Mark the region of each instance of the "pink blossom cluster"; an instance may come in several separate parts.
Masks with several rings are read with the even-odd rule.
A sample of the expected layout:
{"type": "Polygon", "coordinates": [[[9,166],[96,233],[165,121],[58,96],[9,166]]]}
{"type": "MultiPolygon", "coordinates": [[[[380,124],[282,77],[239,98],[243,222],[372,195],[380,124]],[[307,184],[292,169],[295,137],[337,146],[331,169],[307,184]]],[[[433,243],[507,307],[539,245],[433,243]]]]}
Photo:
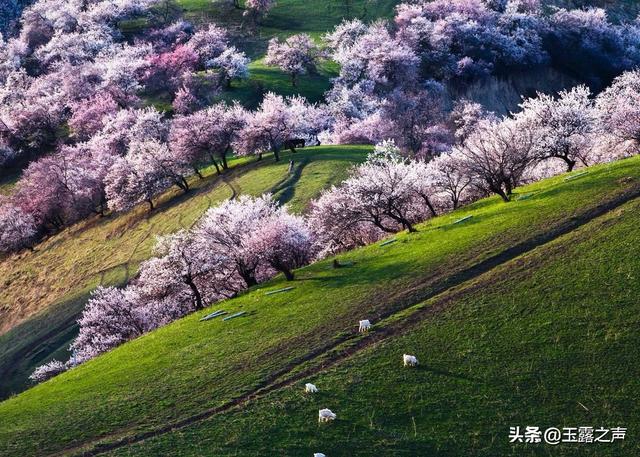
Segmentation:
{"type": "Polygon", "coordinates": [[[311,231],[306,220],[289,212],[286,207],[279,207],[268,194],[257,198],[243,196],[236,200],[230,200],[209,210],[191,230],[184,230],[157,240],[154,257],[142,263],[137,279],[124,288],[100,287],[94,291],[79,321],[80,331],[70,348],[72,352],[72,359],[64,364],[54,361],[36,369],[31,378],[38,382],[92,358],[125,342],[220,300],[234,296],[239,292],[271,277],[280,272],[289,280],[294,280],[294,270],[309,263],[315,256],[315,246],[311,231]]]}

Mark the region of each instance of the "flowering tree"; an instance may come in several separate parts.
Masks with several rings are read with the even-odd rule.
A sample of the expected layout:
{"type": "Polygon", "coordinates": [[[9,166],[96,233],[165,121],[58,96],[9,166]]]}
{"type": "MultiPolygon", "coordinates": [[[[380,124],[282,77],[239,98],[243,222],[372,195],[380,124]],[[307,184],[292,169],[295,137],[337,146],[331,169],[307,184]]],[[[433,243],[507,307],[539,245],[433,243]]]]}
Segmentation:
{"type": "Polygon", "coordinates": [[[250,63],[250,59],[246,56],[244,52],[238,51],[234,46],[226,49],[217,57],[209,61],[208,67],[218,69],[222,77],[222,80],[228,89],[231,85],[232,80],[237,79],[246,79],[249,75],[248,63],[250,63]]]}
{"type": "Polygon", "coordinates": [[[191,113],[202,107],[200,101],[191,90],[187,87],[183,86],[176,91],[172,105],[175,113],[183,115],[191,113]]]}
{"type": "Polygon", "coordinates": [[[623,74],[615,79],[612,85],[598,95],[596,105],[603,126],[603,130],[612,134],[620,141],[628,141],[632,143],[637,151],[640,147],[640,70],[634,70],[623,74]]]}
{"type": "Polygon", "coordinates": [[[57,360],[52,360],[52,361],[43,365],[37,367],[34,371],[29,377],[30,380],[36,383],[43,382],[67,370],[68,366],[64,363],[57,360]]]}
{"type": "Polygon", "coordinates": [[[248,249],[260,253],[262,261],[277,271],[282,272],[289,282],[294,279],[293,269],[301,267],[307,264],[313,259],[314,247],[311,231],[304,218],[289,214],[285,208],[280,208],[269,217],[260,223],[260,231],[253,234],[247,242],[248,249]]]}
{"type": "Polygon", "coordinates": [[[170,133],[170,146],[172,151],[189,163],[195,164],[207,157],[211,159],[219,172],[216,156],[221,160],[223,170],[228,168],[226,157],[230,151],[232,143],[236,140],[240,131],[244,125],[247,114],[243,108],[237,104],[230,107],[223,104],[218,104],[206,109],[198,111],[190,115],[178,117],[173,120],[170,133]]]}
{"type": "Polygon", "coordinates": [[[11,252],[18,251],[25,248],[31,248],[36,240],[37,228],[33,217],[12,203],[8,199],[4,198],[0,200],[0,252],[11,252]]]}
{"type": "Polygon", "coordinates": [[[245,10],[243,14],[250,22],[255,27],[261,19],[265,17],[268,13],[276,4],[275,0],[245,0],[245,10]]]}
{"type": "Polygon", "coordinates": [[[180,79],[183,75],[192,72],[196,67],[198,60],[198,56],[188,45],[179,45],[173,51],[152,55],[149,59],[149,66],[145,75],[145,80],[148,87],[155,90],[161,89],[167,87],[174,88],[179,85],[180,79]]]}
{"type": "Polygon", "coordinates": [[[463,159],[458,151],[443,154],[435,158],[427,164],[428,170],[426,173],[430,178],[433,189],[436,193],[439,206],[449,209],[455,210],[462,204],[466,203],[474,198],[472,183],[472,178],[464,173],[463,159]]]}
{"type": "Polygon", "coordinates": [[[349,48],[355,44],[356,40],[367,32],[367,27],[363,22],[358,19],[355,19],[350,21],[345,20],[334,28],[332,32],[326,34],[323,38],[324,41],[331,50],[335,52],[342,48],[349,48]]]}
{"type": "Polygon", "coordinates": [[[16,186],[15,199],[21,208],[33,217],[36,225],[40,228],[44,227],[58,229],[95,211],[99,211],[98,206],[101,200],[101,185],[98,168],[98,163],[93,163],[92,157],[81,149],[69,148],[50,156],[44,157],[30,164],[24,172],[16,186]]]}
{"type": "Polygon", "coordinates": [[[317,62],[321,54],[309,35],[305,34],[297,34],[289,37],[282,43],[277,37],[270,40],[265,61],[266,65],[271,65],[278,66],[281,70],[290,75],[293,87],[295,87],[299,76],[316,70],[317,62]]]}
{"type": "Polygon", "coordinates": [[[174,111],[179,114],[189,114],[205,107],[212,102],[217,95],[219,95],[219,90],[222,83],[222,75],[213,71],[204,71],[206,72],[184,74],[181,78],[182,86],[176,91],[173,103],[174,111]]]}
{"type": "Polygon", "coordinates": [[[599,88],[624,71],[633,69],[640,61],[640,44],[638,23],[613,24],[608,20],[606,11],[598,8],[588,8],[571,10],[560,9],[551,16],[545,37],[546,47],[555,65],[576,76],[593,87],[599,88]]]}
{"type": "Polygon", "coordinates": [[[242,155],[255,154],[260,154],[267,151],[273,151],[276,162],[280,158],[279,153],[282,148],[291,143],[290,139],[303,138],[317,134],[319,129],[326,120],[314,106],[307,104],[305,100],[299,97],[291,97],[286,99],[271,92],[266,94],[259,108],[248,117],[247,124],[240,133],[237,140],[234,144],[236,150],[242,155]]]}
{"type": "Polygon", "coordinates": [[[74,363],[81,363],[94,357],[144,333],[148,327],[147,317],[141,308],[125,290],[111,287],[98,287],[92,294],[78,322],[80,329],[78,335],[71,345],[74,363]]]}
{"type": "Polygon", "coordinates": [[[352,86],[358,82],[369,81],[375,86],[377,91],[385,91],[414,81],[417,73],[418,58],[406,42],[395,38],[383,24],[377,23],[370,26],[366,33],[358,35],[350,46],[348,40],[341,44],[332,55],[333,59],[339,63],[341,67],[338,83],[343,85],[352,86]]]}
{"type": "Polygon", "coordinates": [[[104,121],[107,115],[113,114],[117,111],[119,107],[117,103],[111,95],[107,93],[79,101],[72,106],[73,113],[68,122],[69,127],[72,129],[73,135],[81,141],[86,141],[104,127],[104,121]]]}
{"type": "Polygon", "coordinates": [[[319,256],[321,257],[368,244],[379,240],[385,233],[367,220],[355,218],[351,209],[354,203],[352,196],[345,193],[341,188],[334,186],[324,191],[319,197],[311,202],[309,217],[309,225],[313,227],[318,246],[319,256]]]}
{"type": "Polygon", "coordinates": [[[476,186],[485,191],[497,194],[506,202],[508,202],[513,189],[519,184],[524,173],[534,159],[534,139],[531,130],[518,121],[508,118],[499,121],[485,120],[479,122],[464,143],[457,150],[462,161],[463,170],[476,186]]]}
{"type": "Polygon", "coordinates": [[[148,299],[172,301],[176,303],[181,303],[184,310],[177,314],[185,314],[190,311],[202,309],[210,302],[231,296],[235,290],[228,285],[232,283],[231,275],[226,268],[226,256],[217,255],[206,249],[201,240],[191,232],[181,231],[159,239],[154,250],[157,256],[145,262],[141,265],[139,277],[136,283],[136,287],[138,294],[148,299]]]}
{"type": "Polygon", "coordinates": [[[449,116],[455,139],[458,144],[463,143],[469,135],[473,132],[477,125],[481,120],[492,119],[497,119],[495,114],[486,111],[484,107],[480,104],[470,100],[462,99],[455,102],[452,110],[449,116]]]}
{"type": "Polygon", "coordinates": [[[420,162],[405,162],[400,155],[399,149],[391,142],[382,142],[365,163],[354,169],[352,175],[339,186],[324,192],[312,207],[310,219],[313,226],[319,233],[319,237],[323,242],[333,245],[332,250],[336,250],[341,246],[348,247],[377,239],[385,233],[394,233],[405,228],[410,232],[416,231],[414,224],[435,213],[435,208],[432,202],[433,192],[424,164],[420,162]]]}
{"type": "Polygon", "coordinates": [[[246,196],[242,196],[236,200],[230,200],[216,207],[209,209],[197,225],[195,231],[196,236],[203,240],[204,245],[213,256],[227,256],[229,268],[239,276],[247,287],[256,286],[260,273],[259,269],[262,260],[261,253],[255,249],[253,243],[247,242],[252,233],[260,233],[262,223],[276,212],[277,208],[270,195],[264,195],[256,199],[246,196]]]}
{"type": "Polygon", "coordinates": [[[226,30],[214,24],[209,24],[208,28],[199,30],[192,36],[187,45],[196,53],[201,68],[207,68],[212,60],[220,56],[228,48],[228,38],[226,30]]]}
{"type": "Polygon", "coordinates": [[[177,155],[172,153],[166,145],[155,140],[144,141],[131,143],[129,151],[125,157],[117,159],[105,177],[105,188],[109,206],[113,210],[120,211],[129,209],[139,203],[147,201],[150,211],[154,209],[153,199],[156,195],[170,187],[173,183],[185,192],[190,189],[185,177],[188,173],[188,163],[177,155]]]}
{"type": "Polygon", "coordinates": [[[590,98],[591,92],[586,86],[579,86],[567,91],[561,91],[557,99],[545,94],[538,94],[536,98],[526,99],[521,105],[522,111],[515,116],[527,130],[531,131],[535,139],[534,153],[537,160],[544,160],[554,158],[561,159],[566,163],[567,171],[571,171],[578,162],[588,165],[588,157],[594,140],[593,136],[598,131],[598,120],[596,111],[590,98]]]}
{"type": "Polygon", "coordinates": [[[426,88],[415,91],[405,91],[398,89],[392,92],[382,103],[380,118],[384,120],[381,124],[383,135],[387,138],[393,138],[398,146],[413,157],[429,158],[441,152],[447,146],[437,146],[435,139],[438,130],[433,127],[444,120],[444,89],[440,84],[433,82],[426,85],[426,88]]]}
{"type": "Polygon", "coordinates": [[[549,58],[543,47],[542,34],[545,24],[538,10],[529,8],[518,8],[518,4],[512,2],[511,7],[497,11],[491,8],[488,2],[477,0],[436,0],[431,2],[415,2],[403,4],[398,7],[395,21],[398,28],[397,35],[403,42],[409,44],[421,61],[421,67],[425,73],[441,80],[454,79],[460,81],[468,81],[492,73],[505,73],[510,70],[545,64],[549,58]]]}

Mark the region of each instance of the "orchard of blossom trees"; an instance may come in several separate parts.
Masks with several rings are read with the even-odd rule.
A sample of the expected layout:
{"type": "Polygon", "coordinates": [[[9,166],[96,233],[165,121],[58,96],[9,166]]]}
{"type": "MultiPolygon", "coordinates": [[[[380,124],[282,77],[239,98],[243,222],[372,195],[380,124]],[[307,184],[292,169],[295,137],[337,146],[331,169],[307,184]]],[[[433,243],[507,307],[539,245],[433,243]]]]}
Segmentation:
{"type": "MultiPolygon", "coordinates": [[[[631,69],[640,63],[640,28],[637,23],[611,23],[602,9],[544,11],[538,1],[440,0],[399,4],[393,22],[344,21],[318,43],[305,34],[270,40],[265,61],[290,75],[294,85],[302,74],[315,71],[319,59],[329,58],[341,65],[323,104],[310,104],[301,96],[285,97],[268,92],[256,110],[216,102],[216,96],[239,79],[248,77],[249,61],[227,30],[213,23],[196,27],[186,21],[154,25],[126,41],[117,25],[124,20],[149,14],[156,0],[91,0],[87,2],[37,1],[23,12],[14,34],[0,40],[0,167],[21,164],[26,166],[13,195],[0,203],[2,220],[17,212],[25,230],[14,229],[0,247],[5,253],[33,246],[37,240],[89,215],[127,210],[141,203],[153,210],[157,195],[174,186],[188,193],[190,178],[205,163],[213,163],[220,174],[226,169],[229,153],[261,156],[269,151],[279,161],[281,151],[299,143],[374,144],[391,139],[406,158],[429,165],[443,160],[461,182],[473,178],[485,192],[495,192],[506,200],[514,186],[536,173],[585,165],[639,147],[639,71],[631,69]],[[542,94],[524,101],[518,113],[502,120],[472,103],[450,99],[450,89],[492,75],[500,77],[535,66],[552,66],[589,83],[554,95],[542,94]],[[145,96],[166,92],[172,96],[173,114],[143,107],[145,96]]],[[[275,5],[272,0],[245,1],[245,14],[254,25],[275,5]]],[[[420,211],[407,218],[394,214],[379,218],[377,231],[400,225],[409,229],[420,211]]]]}
{"type": "MultiPolygon", "coordinates": [[[[154,19],[157,0],[38,0],[24,10],[10,33],[0,36],[0,167],[19,167],[23,171],[10,195],[0,197],[0,253],[38,249],[38,241],[84,218],[105,216],[145,204],[153,212],[159,195],[173,187],[188,194],[203,165],[213,164],[220,175],[226,171],[230,154],[262,157],[269,152],[277,162],[284,150],[296,151],[297,144],[377,144],[376,151],[343,182],[321,193],[305,216],[292,215],[266,197],[233,200],[210,210],[194,228],[159,240],[155,257],[142,265],[139,277],[124,289],[98,289],[85,310],[69,364],[54,362],[39,369],[33,376],[41,380],[183,315],[233,295],[280,272],[291,281],[295,269],[325,255],[373,242],[398,230],[416,231],[419,222],[493,193],[508,203],[515,186],[551,175],[637,153],[640,146],[640,28],[640,22],[612,23],[602,9],[569,10],[543,7],[539,0],[417,0],[397,5],[394,20],[365,23],[357,19],[343,21],[319,41],[303,33],[270,40],[264,63],[280,68],[296,87],[303,74],[315,72],[321,60],[330,59],[340,67],[322,103],[311,103],[300,95],[286,96],[266,91],[255,109],[220,101],[237,80],[250,77],[243,34],[252,33],[275,5],[274,0],[250,0],[232,3],[244,11],[245,28],[238,32],[216,25],[154,19]],[[500,116],[469,100],[454,99],[455,91],[487,78],[506,78],[533,68],[552,68],[579,81],[576,87],[526,98],[515,112],[500,116]],[[124,37],[122,21],[144,17],[149,27],[124,37]],[[149,101],[160,95],[172,105],[165,113],[149,106],[149,101]]],[[[17,14],[24,2],[12,1],[9,7],[17,14]]]]}
{"type": "MultiPolygon", "coordinates": [[[[574,107],[584,102],[585,88],[579,87],[552,99],[543,95],[522,104],[532,106],[514,116],[501,118],[484,112],[472,103],[457,107],[457,144],[450,150],[430,160],[407,158],[391,139],[378,144],[364,163],[354,168],[344,182],[325,191],[314,201],[306,217],[291,214],[286,207],[279,207],[268,194],[255,198],[243,196],[209,209],[193,227],[158,239],[154,257],[142,263],[138,278],[124,288],[97,288],[79,320],[80,333],[71,346],[72,356],[68,362],[53,361],[36,369],[31,377],[35,381],[42,381],[145,333],[218,301],[231,297],[280,273],[289,281],[295,280],[295,270],[315,260],[349,249],[375,242],[387,235],[403,230],[416,232],[418,223],[493,193],[507,203],[515,186],[581,165],[615,158],[609,154],[589,154],[597,148],[589,143],[593,129],[576,134],[574,107]],[[541,124],[539,107],[553,112],[542,119],[558,126],[552,137],[560,138],[552,154],[540,153],[551,135],[546,123],[541,124]],[[584,135],[584,151],[574,162],[571,150],[579,135],[584,135]]],[[[26,236],[33,236],[33,221],[24,221],[24,228],[9,227],[8,238],[9,243],[23,230],[26,236]]],[[[578,118],[591,125],[592,119],[585,115],[578,118]]]]}

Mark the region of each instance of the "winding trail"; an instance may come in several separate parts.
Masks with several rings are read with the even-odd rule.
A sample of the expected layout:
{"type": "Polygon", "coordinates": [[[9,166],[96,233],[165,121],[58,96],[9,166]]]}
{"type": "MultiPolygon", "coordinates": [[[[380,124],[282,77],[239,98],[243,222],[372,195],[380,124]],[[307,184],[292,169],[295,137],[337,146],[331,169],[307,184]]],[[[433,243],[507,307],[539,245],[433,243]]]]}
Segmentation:
{"type": "Polygon", "coordinates": [[[451,289],[473,280],[521,255],[532,251],[563,236],[633,200],[640,197],[640,185],[637,185],[617,196],[566,220],[542,234],[534,236],[449,276],[445,276],[435,282],[435,288],[425,288],[418,285],[406,290],[398,291],[394,297],[389,297],[393,306],[376,316],[378,321],[395,317],[398,313],[425,301],[442,295],[446,292],[453,292],[444,296],[431,306],[420,308],[404,317],[392,319],[385,325],[375,325],[375,331],[365,336],[355,333],[338,337],[300,357],[294,359],[280,369],[272,373],[255,388],[221,405],[164,425],[149,431],[136,432],[123,436],[126,431],[100,437],[90,442],[66,449],[51,455],[55,456],[70,455],[94,456],[133,444],[177,430],[241,406],[249,402],[309,377],[343,361],[369,347],[377,343],[404,332],[427,317],[434,315],[455,301],[458,292],[451,289]]]}

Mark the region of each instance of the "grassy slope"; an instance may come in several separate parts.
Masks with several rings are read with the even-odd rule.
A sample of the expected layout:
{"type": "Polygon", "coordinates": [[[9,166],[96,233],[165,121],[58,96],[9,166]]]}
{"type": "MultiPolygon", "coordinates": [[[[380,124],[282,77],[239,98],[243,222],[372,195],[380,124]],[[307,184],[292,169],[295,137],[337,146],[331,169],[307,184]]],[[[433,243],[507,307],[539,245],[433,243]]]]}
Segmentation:
{"type": "Polygon", "coordinates": [[[587,176],[568,182],[559,177],[529,186],[521,192],[540,192],[526,200],[504,204],[493,198],[484,200],[453,214],[432,220],[423,225],[417,234],[398,236],[399,242],[385,247],[369,246],[343,256],[356,262],[354,267],[333,271],[326,260],[301,270],[293,291],[264,297],[264,289],[281,288],[285,282],[278,278],[235,299],[214,307],[248,311],[249,317],[224,323],[219,321],[200,323],[196,314],[136,340],[63,375],[0,404],[0,443],[6,443],[0,453],[28,455],[58,450],[102,437],[107,441],[132,433],[156,428],[172,420],[183,418],[223,404],[262,385],[279,370],[287,367],[295,370],[303,358],[327,343],[353,336],[354,323],[361,317],[375,318],[422,301],[449,280],[453,274],[537,234],[543,234],[580,213],[636,185],[640,176],[640,156],[611,165],[594,167],[587,176]],[[464,214],[474,214],[466,224],[451,225],[464,214]]]}
{"type": "MultiPolygon", "coordinates": [[[[640,425],[640,406],[634,400],[640,384],[640,345],[640,302],[640,262],[638,255],[640,201],[636,200],[549,244],[491,271],[464,287],[421,304],[415,313],[448,303],[444,311],[422,319],[401,336],[382,342],[333,368],[267,396],[246,407],[113,453],[118,456],[181,455],[251,456],[266,455],[308,456],[320,451],[330,455],[438,455],[519,456],[532,455],[620,457],[640,455],[640,446],[635,432],[640,425]],[[627,441],[610,444],[573,444],[558,447],[508,444],[509,425],[629,427],[627,441]],[[328,407],[338,414],[338,421],[326,426],[317,426],[317,409],[328,407]],[[413,370],[401,368],[402,353],[417,354],[422,365],[413,370]],[[303,382],[313,382],[321,389],[318,395],[304,395],[303,382]]],[[[374,338],[385,324],[379,322],[369,338],[374,338]]]]}
{"type": "Polygon", "coordinates": [[[298,180],[287,180],[288,154],[277,164],[267,157],[264,161],[239,168],[231,172],[225,183],[211,175],[205,182],[196,181],[191,195],[186,198],[172,192],[163,199],[164,203],[150,216],[141,208],[117,217],[89,220],[70,228],[39,245],[34,253],[26,252],[0,261],[0,329],[7,333],[0,335],[0,394],[4,395],[24,388],[26,378],[35,366],[52,357],[67,357],[66,348],[75,331],[75,319],[83,307],[89,292],[100,284],[121,284],[136,273],[138,264],[150,256],[156,235],[169,233],[190,225],[209,207],[231,196],[233,192],[257,195],[270,190],[284,203],[289,203],[294,210],[302,211],[307,202],[324,188],[343,179],[350,165],[364,159],[369,147],[348,146],[344,147],[320,147],[300,150],[294,158],[298,165],[305,164],[294,176],[298,180]]]}

